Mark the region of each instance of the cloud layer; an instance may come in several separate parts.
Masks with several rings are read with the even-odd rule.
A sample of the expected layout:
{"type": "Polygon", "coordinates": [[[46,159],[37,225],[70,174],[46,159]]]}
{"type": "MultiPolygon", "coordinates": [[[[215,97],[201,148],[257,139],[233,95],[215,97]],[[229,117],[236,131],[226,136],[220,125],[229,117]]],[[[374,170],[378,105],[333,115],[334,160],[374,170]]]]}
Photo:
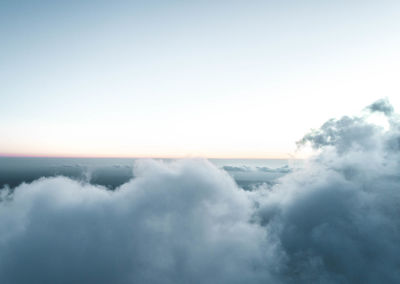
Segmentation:
{"type": "Polygon", "coordinates": [[[367,108],[370,114],[366,116],[333,119],[304,137],[299,144],[310,144],[320,152],[303,166],[279,179],[276,185],[248,192],[239,188],[227,173],[204,160],[181,160],[169,163],[149,160],[138,161],[134,168],[135,178],[114,191],[62,177],[44,178],[19,186],[12,192],[5,189],[1,190],[0,214],[0,283],[10,284],[19,283],[400,283],[400,277],[400,173],[400,123],[388,102],[379,101],[367,108]],[[390,127],[386,128],[370,123],[368,117],[379,111],[387,118],[390,127]]]}
{"type": "Polygon", "coordinates": [[[251,202],[243,190],[238,189],[230,177],[206,161],[196,160],[186,160],[167,165],[153,161],[142,161],[137,164],[135,170],[137,177],[114,192],[87,184],[82,184],[64,177],[43,179],[18,187],[11,196],[3,192],[0,213],[2,221],[0,225],[0,283],[167,283],[224,283],[257,282],[269,278],[263,271],[269,250],[260,250],[259,244],[264,242],[266,232],[260,227],[249,222],[252,212],[251,202]]]}

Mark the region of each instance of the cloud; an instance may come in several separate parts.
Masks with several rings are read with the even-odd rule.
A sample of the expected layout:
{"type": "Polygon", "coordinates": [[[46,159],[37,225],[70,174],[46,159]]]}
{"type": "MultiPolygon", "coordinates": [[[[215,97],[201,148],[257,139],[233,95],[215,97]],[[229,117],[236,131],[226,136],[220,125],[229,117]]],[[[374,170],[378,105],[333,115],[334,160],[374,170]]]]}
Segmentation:
{"type": "Polygon", "coordinates": [[[246,166],[247,165],[239,166],[233,166],[227,165],[222,167],[225,171],[230,172],[255,172],[274,173],[289,173],[291,170],[288,165],[276,168],[262,167],[258,166],[254,167],[246,166]]]}
{"type": "Polygon", "coordinates": [[[228,172],[246,172],[251,171],[251,168],[247,166],[232,166],[226,165],[221,168],[228,172]]]}
{"type": "Polygon", "coordinates": [[[125,184],[116,191],[109,191],[101,187],[85,184],[63,177],[45,178],[17,187],[11,195],[3,191],[0,213],[0,283],[221,283],[237,283],[266,281],[271,277],[264,269],[271,249],[260,249],[259,245],[265,241],[266,232],[261,226],[249,222],[252,212],[252,203],[243,190],[239,189],[228,175],[206,161],[196,160],[183,160],[175,163],[167,164],[151,161],[139,161],[135,168],[137,178],[125,184]]]}
{"type": "Polygon", "coordinates": [[[0,214],[0,283],[234,283],[400,283],[400,174],[400,126],[389,112],[387,119],[391,121],[388,129],[373,124],[365,117],[345,117],[328,121],[319,129],[305,135],[300,144],[310,143],[319,153],[306,162],[304,166],[279,178],[274,186],[247,192],[237,186],[227,173],[204,160],[181,160],[169,163],[149,160],[138,161],[133,169],[135,178],[112,191],[102,187],[76,181],[64,177],[44,178],[16,187],[12,193],[6,189],[1,190],[0,214]]]}
{"type": "MultiPolygon", "coordinates": [[[[281,182],[271,191],[256,199],[260,204],[257,217],[267,230],[275,232],[275,238],[281,245],[281,249],[287,256],[285,282],[302,283],[400,283],[400,273],[398,269],[400,263],[400,218],[399,209],[400,199],[400,155],[398,147],[393,147],[393,141],[400,141],[399,125],[393,124],[387,129],[369,123],[367,117],[344,117],[337,120],[330,120],[319,129],[308,134],[302,139],[300,143],[311,143],[313,147],[319,149],[320,153],[308,161],[304,168],[282,178],[281,182]]],[[[391,114],[387,119],[392,120],[391,114]]]]}
{"type": "Polygon", "coordinates": [[[261,186],[268,187],[272,186],[277,183],[277,180],[284,175],[292,171],[291,170],[288,165],[276,168],[263,167],[257,166],[245,166],[247,165],[239,166],[231,166],[227,165],[222,167],[222,169],[229,173],[234,179],[241,188],[252,191],[260,187],[261,186]]]}
{"type": "Polygon", "coordinates": [[[313,130],[302,138],[297,144],[301,146],[308,143],[315,149],[320,149],[327,146],[331,146],[341,153],[346,153],[358,149],[362,151],[368,151],[375,147],[377,140],[381,139],[383,129],[376,125],[368,123],[364,118],[358,117],[351,117],[345,116],[339,119],[332,119],[323,124],[318,130],[313,130]]]}
{"type": "Polygon", "coordinates": [[[389,116],[394,113],[394,109],[393,107],[388,100],[389,99],[380,99],[367,107],[368,110],[372,112],[380,112],[388,116],[389,116]]]}

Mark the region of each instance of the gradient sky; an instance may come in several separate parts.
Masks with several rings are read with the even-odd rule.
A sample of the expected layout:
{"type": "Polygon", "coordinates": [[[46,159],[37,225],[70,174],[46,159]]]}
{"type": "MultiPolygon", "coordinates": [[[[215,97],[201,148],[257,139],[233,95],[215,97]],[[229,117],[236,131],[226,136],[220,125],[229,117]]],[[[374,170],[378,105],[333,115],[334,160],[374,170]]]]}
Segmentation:
{"type": "Polygon", "coordinates": [[[0,0],[0,155],[107,156],[151,156],[174,157],[196,156],[219,157],[285,157],[295,149],[295,143],[311,128],[317,127],[327,119],[346,114],[356,114],[376,99],[387,97],[398,111],[400,107],[400,1],[330,1],[326,0],[312,1],[205,1],[14,1],[0,0]]]}

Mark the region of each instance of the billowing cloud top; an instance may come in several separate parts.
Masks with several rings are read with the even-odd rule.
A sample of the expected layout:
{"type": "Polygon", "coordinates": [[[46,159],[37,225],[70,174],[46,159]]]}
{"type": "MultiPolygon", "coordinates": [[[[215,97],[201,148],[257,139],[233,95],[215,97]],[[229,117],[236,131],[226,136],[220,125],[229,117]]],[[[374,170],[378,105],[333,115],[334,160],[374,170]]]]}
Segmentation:
{"type": "Polygon", "coordinates": [[[394,110],[393,106],[389,103],[388,99],[380,99],[369,106],[366,108],[372,112],[379,112],[383,113],[388,116],[390,116],[394,111],[394,110]]]}
{"type": "Polygon", "coordinates": [[[257,191],[245,191],[238,187],[227,173],[204,160],[183,160],[167,163],[146,160],[137,162],[134,169],[135,178],[114,191],[62,177],[40,179],[28,184],[23,184],[11,191],[5,189],[1,190],[0,213],[0,283],[10,284],[19,283],[400,283],[400,216],[399,212],[400,196],[400,127],[393,112],[377,105],[370,110],[382,110],[390,121],[388,129],[373,124],[364,117],[347,117],[331,120],[302,139],[300,143],[310,143],[320,150],[318,155],[309,160],[304,167],[284,176],[271,188],[260,187],[257,191]]]}

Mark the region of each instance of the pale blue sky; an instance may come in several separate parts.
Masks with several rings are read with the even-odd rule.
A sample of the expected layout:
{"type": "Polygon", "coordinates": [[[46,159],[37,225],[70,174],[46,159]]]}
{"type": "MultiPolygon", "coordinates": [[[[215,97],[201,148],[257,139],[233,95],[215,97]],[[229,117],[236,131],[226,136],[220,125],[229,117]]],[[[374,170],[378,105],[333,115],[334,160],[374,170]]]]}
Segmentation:
{"type": "Polygon", "coordinates": [[[281,157],[294,150],[294,142],[312,127],[317,127],[327,119],[345,114],[354,114],[376,99],[387,96],[398,110],[400,106],[400,1],[147,1],[0,1],[0,133],[0,154],[98,156],[197,156],[220,157],[281,157]]]}

